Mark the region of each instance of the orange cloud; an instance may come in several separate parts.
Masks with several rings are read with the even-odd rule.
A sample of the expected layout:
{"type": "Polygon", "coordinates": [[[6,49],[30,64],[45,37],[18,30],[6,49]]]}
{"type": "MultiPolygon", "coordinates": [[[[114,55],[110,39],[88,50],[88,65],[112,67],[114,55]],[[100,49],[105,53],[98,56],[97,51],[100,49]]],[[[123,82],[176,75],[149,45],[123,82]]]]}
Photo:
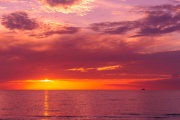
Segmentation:
{"type": "Polygon", "coordinates": [[[74,71],[85,72],[89,72],[87,71],[91,70],[104,71],[115,70],[121,67],[123,67],[119,65],[116,65],[112,66],[106,66],[94,68],[81,68],[83,67],[79,68],[71,68],[66,71],[74,71]]]}
{"type": "Polygon", "coordinates": [[[113,66],[109,66],[101,67],[97,68],[98,71],[102,71],[111,70],[115,70],[123,66],[115,65],[113,66]]]}
{"type": "Polygon", "coordinates": [[[40,2],[43,6],[44,9],[49,11],[50,12],[54,11],[64,13],[66,14],[71,13],[75,13],[80,15],[84,15],[88,12],[91,11],[91,10],[93,7],[91,3],[95,0],[41,0],[40,2]]]}
{"type": "Polygon", "coordinates": [[[88,72],[88,70],[91,70],[95,68],[70,68],[72,69],[68,69],[68,71],[77,71],[84,72],[88,72]]]}

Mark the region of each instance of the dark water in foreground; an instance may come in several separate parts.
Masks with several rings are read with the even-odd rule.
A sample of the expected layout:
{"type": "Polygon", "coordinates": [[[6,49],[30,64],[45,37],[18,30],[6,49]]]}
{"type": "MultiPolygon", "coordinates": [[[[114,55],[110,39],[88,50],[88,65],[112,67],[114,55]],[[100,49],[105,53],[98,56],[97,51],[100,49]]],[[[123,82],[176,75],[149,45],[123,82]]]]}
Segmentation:
{"type": "Polygon", "coordinates": [[[126,120],[180,120],[180,91],[0,91],[0,120],[67,120],[126,120]]]}

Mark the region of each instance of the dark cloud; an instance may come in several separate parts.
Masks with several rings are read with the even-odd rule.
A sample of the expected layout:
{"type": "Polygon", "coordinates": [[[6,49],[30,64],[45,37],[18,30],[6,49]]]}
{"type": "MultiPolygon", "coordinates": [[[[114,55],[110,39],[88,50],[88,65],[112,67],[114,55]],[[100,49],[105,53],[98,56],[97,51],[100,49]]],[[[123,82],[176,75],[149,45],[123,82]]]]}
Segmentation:
{"type": "Polygon", "coordinates": [[[78,32],[79,30],[79,28],[77,27],[64,27],[60,30],[50,31],[44,33],[43,35],[45,36],[49,36],[55,34],[73,34],[78,32]]]}
{"type": "Polygon", "coordinates": [[[132,82],[132,83],[124,85],[125,84],[107,84],[107,86],[116,87],[117,89],[120,88],[125,87],[133,89],[137,89],[142,90],[140,89],[145,88],[147,90],[180,90],[179,83],[180,85],[180,79],[164,79],[158,80],[157,79],[148,81],[147,80],[141,81],[132,82]]]}
{"type": "Polygon", "coordinates": [[[53,7],[59,5],[71,5],[81,0],[44,0],[46,3],[53,7]]]}
{"type": "Polygon", "coordinates": [[[38,33],[39,32],[32,33],[28,36],[32,36],[31,37],[43,38],[54,35],[70,34],[74,34],[79,32],[80,28],[78,27],[74,27],[60,26],[62,27],[55,29],[57,30],[46,30],[42,32],[38,33]]]}
{"type": "MultiPolygon", "coordinates": [[[[115,42],[116,38],[112,37],[108,37],[104,38],[103,43],[101,40],[103,39],[102,36],[83,35],[79,36],[72,35],[70,36],[65,36],[61,37],[50,44],[47,50],[34,50],[33,47],[37,48],[39,46],[34,43],[22,44],[12,46],[7,49],[0,51],[0,67],[1,65],[0,74],[0,80],[15,80],[37,79],[41,79],[45,77],[53,78],[55,79],[59,78],[64,79],[124,79],[128,78],[132,79],[139,78],[151,78],[147,77],[156,74],[155,78],[156,77],[162,75],[171,75],[172,73],[176,73],[180,71],[180,63],[179,65],[180,57],[180,51],[168,52],[153,53],[149,54],[141,54],[136,52],[141,49],[147,46],[141,44],[139,45],[130,45],[122,40],[115,42]],[[74,71],[67,71],[68,69],[75,68],[97,68],[105,66],[112,66],[117,65],[123,66],[118,69],[106,71],[99,71],[92,69],[86,72],[74,71]]],[[[41,48],[42,43],[39,47],[41,48]]]]}
{"type": "Polygon", "coordinates": [[[137,31],[136,32],[134,36],[151,36],[164,34],[173,32],[180,31],[180,15],[179,8],[180,10],[180,5],[161,5],[157,6],[153,6],[146,8],[142,8],[144,9],[139,11],[146,13],[146,17],[143,18],[136,21],[131,21],[115,22],[97,23],[91,24],[90,29],[103,33],[116,34],[123,34],[133,30],[137,31]]]}
{"type": "Polygon", "coordinates": [[[141,23],[140,29],[138,33],[138,34],[143,36],[146,35],[153,35],[164,34],[173,32],[178,31],[180,30],[180,14],[179,9],[180,11],[180,5],[163,5],[159,6],[153,6],[149,8],[145,11],[147,15],[146,18],[143,19],[141,23]]]}
{"type": "Polygon", "coordinates": [[[180,79],[167,79],[163,80],[157,80],[151,81],[141,82],[137,83],[139,82],[135,83],[138,84],[140,86],[142,87],[140,88],[146,87],[144,88],[151,89],[155,89],[160,90],[158,89],[171,90],[180,90],[179,83],[180,85],[180,79]]]}
{"type": "Polygon", "coordinates": [[[51,23],[47,24],[46,24],[42,22],[37,22],[36,20],[29,18],[28,14],[25,12],[16,12],[7,15],[3,15],[1,20],[1,24],[7,28],[11,30],[17,29],[18,30],[32,30],[36,29],[38,31],[32,31],[28,33],[29,36],[38,37],[45,37],[50,36],[56,34],[72,34],[76,33],[81,29],[77,27],[65,26],[54,26],[57,27],[56,29],[52,30],[51,25],[51,23]]]}
{"type": "Polygon", "coordinates": [[[180,51],[174,51],[172,52],[161,52],[149,54],[143,54],[135,55],[134,58],[134,63],[128,64],[127,65],[127,71],[128,73],[128,69],[133,69],[135,74],[136,73],[146,74],[148,73],[155,74],[157,73],[164,74],[168,75],[167,74],[171,75],[173,73],[179,72],[180,68],[179,69],[180,65],[178,62],[178,60],[180,60],[179,54],[180,56],[180,51]],[[136,71],[135,69],[136,67],[136,71]]]}
{"type": "Polygon", "coordinates": [[[116,34],[123,34],[138,27],[139,23],[138,21],[133,21],[135,22],[130,21],[127,21],[123,22],[110,22],[100,23],[96,23],[92,24],[90,28],[95,31],[103,33],[116,34]]]}
{"type": "Polygon", "coordinates": [[[12,13],[7,15],[3,15],[1,20],[1,24],[7,28],[13,30],[13,29],[24,30],[32,30],[37,28],[38,27],[38,23],[33,19],[29,18],[28,14],[25,12],[14,12],[16,13],[12,13]]]}

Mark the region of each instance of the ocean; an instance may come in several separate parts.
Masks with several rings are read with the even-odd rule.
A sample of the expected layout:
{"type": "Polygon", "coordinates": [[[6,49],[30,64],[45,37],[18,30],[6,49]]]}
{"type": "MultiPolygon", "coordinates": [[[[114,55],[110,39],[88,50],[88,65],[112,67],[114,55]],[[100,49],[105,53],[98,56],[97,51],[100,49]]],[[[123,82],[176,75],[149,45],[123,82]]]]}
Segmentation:
{"type": "Polygon", "coordinates": [[[160,91],[139,90],[135,91],[0,91],[0,120],[180,120],[180,91],[160,91]]]}

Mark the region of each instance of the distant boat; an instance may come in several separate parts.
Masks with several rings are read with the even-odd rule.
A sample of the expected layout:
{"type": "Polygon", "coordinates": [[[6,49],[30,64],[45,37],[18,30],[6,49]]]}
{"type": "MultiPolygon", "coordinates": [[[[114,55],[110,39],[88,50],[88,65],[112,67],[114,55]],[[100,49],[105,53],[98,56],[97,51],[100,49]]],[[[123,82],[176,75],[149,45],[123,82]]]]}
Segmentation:
{"type": "Polygon", "coordinates": [[[147,90],[144,88],[140,89],[143,90],[147,90]]]}

